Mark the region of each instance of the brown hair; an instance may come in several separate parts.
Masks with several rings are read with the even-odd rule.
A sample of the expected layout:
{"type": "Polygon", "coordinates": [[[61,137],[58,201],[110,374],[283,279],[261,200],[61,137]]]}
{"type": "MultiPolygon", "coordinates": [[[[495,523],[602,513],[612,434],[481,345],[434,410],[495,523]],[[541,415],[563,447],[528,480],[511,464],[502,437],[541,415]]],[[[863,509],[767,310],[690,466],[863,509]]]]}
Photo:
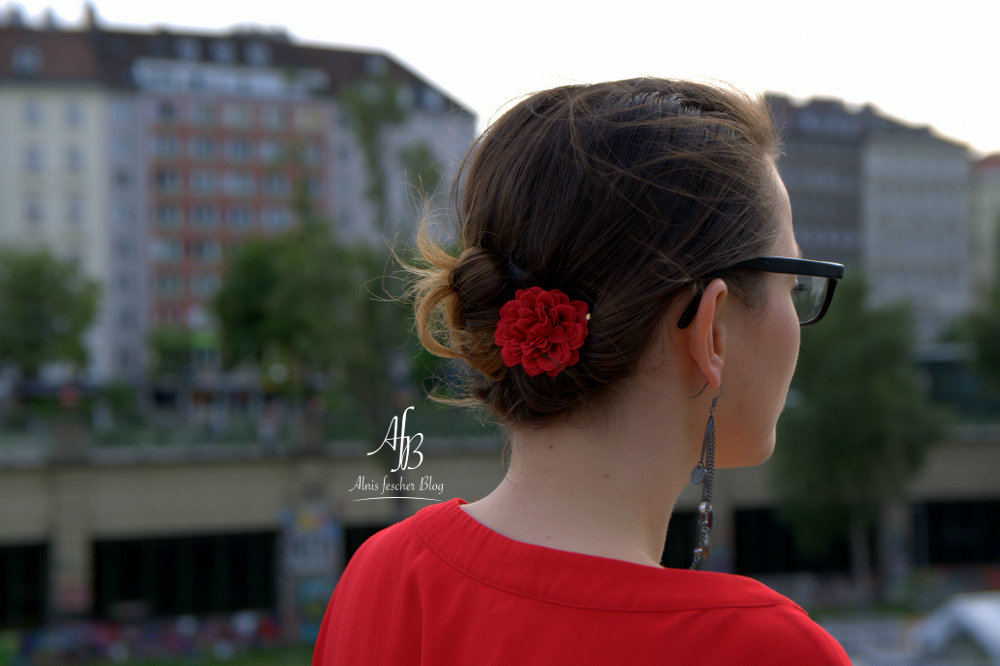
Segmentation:
{"type": "MultiPolygon", "coordinates": [[[[589,85],[567,86],[532,94],[507,112],[481,135],[468,154],[452,189],[459,256],[448,253],[432,239],[425,220],[417,242],[426,264],[414,273],[416,327],[423,346],[436,355],[463,360],[474,369],[462,398],[446,402],[485,406],[506,424],[538,425],[603,398],[621,380],[632,375],[672,297],[696,281],[733,263],[767,253],[775,241],[770,166],[778,151],[778,137],[766,103],[731,89],[680,80],[638,79],[589,85]],[[580,361],[555,376],[527,376],[522,367],[506,367],[494,339],[500,308],[521,287],[557,288],[590,306],[589,334],[580,352],[580,361]]],[[[748,304],[753,297],[753,281],[735,274],[726,278],[732,292],[748,304]]]]}

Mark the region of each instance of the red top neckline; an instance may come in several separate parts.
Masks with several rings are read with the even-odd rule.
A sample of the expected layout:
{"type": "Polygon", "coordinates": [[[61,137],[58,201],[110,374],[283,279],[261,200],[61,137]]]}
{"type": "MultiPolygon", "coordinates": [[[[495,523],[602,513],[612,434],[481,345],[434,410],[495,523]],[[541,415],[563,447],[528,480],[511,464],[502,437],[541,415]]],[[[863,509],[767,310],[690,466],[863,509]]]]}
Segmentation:
{"type": "Polygon", "coordinates": [[[715,608],[753,607],[795,603],[757,581],[743,576],[685,569],[658,568],[611,558],[561,550],[513,540],[478,522],[461,507],[467,501],[455,499],[422,509],[414,517],[415,530],[427,547],[450,566],[479,582],[510,593],[546,602],[584,608],[624,611],[685,611],[715,608]]]}

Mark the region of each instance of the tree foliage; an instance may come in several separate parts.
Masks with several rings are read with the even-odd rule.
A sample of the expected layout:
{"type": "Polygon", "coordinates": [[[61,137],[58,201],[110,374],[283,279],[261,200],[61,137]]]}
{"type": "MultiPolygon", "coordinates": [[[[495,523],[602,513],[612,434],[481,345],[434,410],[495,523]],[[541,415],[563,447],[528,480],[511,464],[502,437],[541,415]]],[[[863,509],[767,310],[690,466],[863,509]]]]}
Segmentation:
{"type": "Polygon", "coordinates": [[[299,396],[306,394],[306,373],[322,372],[334,394],[342,396],[344,402],[358,405],[371,428],[389,420],[384,415],[396,407],[387,398],[392,392],[393,356],[406,346],[406,314],[394,299],[390,285],[379,278],[386,270],[386,254],[365,245],[345,245],[335,242],[327,231],[315,226],[277,237],[250,241],[227,265],[223,284],[213,301],[225,367],[230,368],[244,361],[262,364],[280,361],[290,368],[290,391],[299,396]]]}
{"type": "Polygon", "coordinates": [[[194,332],[180,326],[161,326],[152,330],[149,335],[149,345],[153,355],[152,374],[156,376],[172,376],[181,377],[190,371],[192,351],[194,344],[194,332]]]}
{"type": "Polygon", "coordinates": [[[44,364],[51,362],[69,362],[77,366],[85,366],[88,356],[82,338],[97,314],[101,291],[98,282],[84,277],[74,264],[60,260],[46,250],[25,250],[5,248],[0,250],[0,364],[10,363],[20,368],[25,378],[35,378],[44,364]]]}
{"type": "Polygon", "coordinates": [[[970,313],[963,323],[960,337],[967,337],[972,344],[975,369],[995,388],[1000,388],[1000,281],[998,281],[989,292],[984,303],[970,313]]]}
{"type": "Polygon", "coordinates": [[[442,173],[435,159],[432,149],[425,143],[421,142],[403,149],[400,153],[400,161],[403,167],[406,179],[416,199],[421,200],[426,200],[432,197],[437,191],[442,179],[442,173]]]}
{"type": "Polygon", "coordinates": [[[819,325],[803,330],[801,352],[789,402],[778,427],[779,440],[771,470],[781,507],[780,514],[790,523],[805,551],[818,552],[839,536],[852,534],[852,548],[874,524],[881,504],[901,494],[922,463],[927,446],[942,433],[943,415],[931,406],[912,357],[912,322],[907,308],[900,306],[876,308],[866,307],[866,286],[862,278],[850,277],[840,285],[830,311],[819,325]]]}

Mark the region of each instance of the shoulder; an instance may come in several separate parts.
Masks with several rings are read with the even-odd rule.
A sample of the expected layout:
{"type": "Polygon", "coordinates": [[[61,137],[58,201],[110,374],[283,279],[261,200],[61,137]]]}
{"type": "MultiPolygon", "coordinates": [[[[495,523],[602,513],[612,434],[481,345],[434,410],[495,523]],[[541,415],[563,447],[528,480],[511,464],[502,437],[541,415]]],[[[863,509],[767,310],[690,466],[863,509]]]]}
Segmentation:
{"type": "Polygon", "coordinates": [[[719,603],[712,608],[706,608],[705,621],[715,638],[713,650],[721,651],[714,663],[725,663],[726,658],[737,659],[733,663],[774,664],[807,664],[819,666],[847,665],[851,663],[842,646],[824,629],[809,617],[805,610],[790,599],[757,581],[746,577],[722,574],[706,574],[705,596],[712,598],[715,590],[722,590],[719,603]]]}
{"type": "Polygon", "coordinates": [[[313,666],[325,666],[340,663],[357,663],[357,655],[366,655],[374,663],[415,663],[417,657],[412,652],[420,646],[418,618],[422,602],[418,587],[422,562],[426,562],[426,548],[415,530],[415,515],[380,531],[365,541],[353,555],[336,585],[325,615],[314,649],[313,666]]]}
{"type": "Polygon", "coordinates": [[[346,566],[338,587],[346,582],[357,578],[364,579],[367,585],[374,579],[384,575],[398,582],[400,575],[420,562],[427,551],[427,547],[417,531],[417,521],[426,515],[440,512],[441,505],[433,505],[423,509],[416,514],[383,529],[368,538],[355,552],[346,566]]]}
{"type": "Polygon", "coordinates": [[[735,619],[735,626],[732,631],[732,641],[744,646],[743,653],[749,664],[809,664],[818,666],[850,664],[849,658],[841,645],[824,629],[812,620],[802,609],[792,605],[783,605],[744,613],[735,619]]]}

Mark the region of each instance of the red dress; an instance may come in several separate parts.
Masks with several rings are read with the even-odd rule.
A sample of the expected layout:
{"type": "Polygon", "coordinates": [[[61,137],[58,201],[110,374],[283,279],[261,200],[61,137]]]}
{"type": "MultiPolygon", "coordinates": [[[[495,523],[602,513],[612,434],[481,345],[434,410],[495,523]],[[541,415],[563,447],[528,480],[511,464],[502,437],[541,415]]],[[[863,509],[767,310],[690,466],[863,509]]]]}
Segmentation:
{"type": "Polygon", "coordinates": [[[412,517],[386,529],[366,541],[351,560],[333,594],[315,649],[312,666],[393,665],[656,664],[851,665],[842,647],[795,603],[753,579],[735,575],[676,569],[660,569],[612,559],[553,549],[512,540],[482,525],[459,507],[466,502],[457,499],[424,508],[412,517]]]}

